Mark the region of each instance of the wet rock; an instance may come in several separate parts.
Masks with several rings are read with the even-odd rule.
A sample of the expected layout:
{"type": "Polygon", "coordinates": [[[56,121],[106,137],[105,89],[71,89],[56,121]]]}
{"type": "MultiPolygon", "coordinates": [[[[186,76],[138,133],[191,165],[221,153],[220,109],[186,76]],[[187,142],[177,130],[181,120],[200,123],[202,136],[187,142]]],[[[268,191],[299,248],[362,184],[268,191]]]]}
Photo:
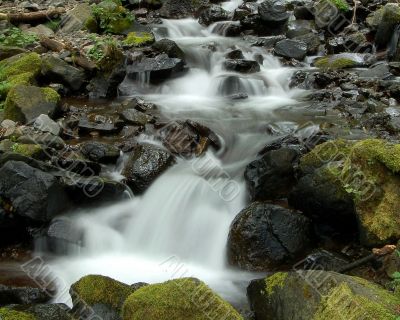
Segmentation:
{"type": "Polygon", "coordinates": [[[312,12],[312,5],[309,4],[311,3],[301,3],[301,2],[296,4],[294,9],[293,12],[294,15],[297,20],[314,20],[314,16],[312,12]]]}
{"type": "Polygon", "coordinates": [[[61,128],[59,124],[51,119],[48,115],[43,114],[36,118],[36,119],[33,125],[36,129],[43,132],[47,132],[56,136],[60,135],[61,129],[61,128]]]}
{"type": "Polygon", "coordinates": [[[72,157],[63,157],[59,156],[52,161],[56,167],[68,172],[72,172],[84,176],[98,176],[101,170],[101,166],[99,163],[72,157]]]}
{"type": "Polygon", "coordinates": [[[143,126],[147,124],[148,123],[153,121],[152,117],[142,112],[138,111],[135,109],[127,109],[121,112],[121,117],[126,123],[136,125],[143,126]]]}
{"type": "Polygon", "coordinates": [[[51,297],[49,292],[45,289],[34,287],[27,287],[7,286],[0,284],[0,305],[2,306],[12,304],[22,304],[26,305],[27,304],[44,303],[50,301],[51,297]]]}
{"type": "Polygon", "coordinates": [[[111,72],[100,73],[95,76],[90,82],[87,87],[87,89],[89,92],[89,97],[93,99],[107,99],[116,97],[118,94],[118,87],[124,79],[126,75],[125,65],[119,64],[113,68],[111,72]]]}
{"type": "Polygon", "coordinates": [[[264,279],[254,280],[250,283],[247,292],[252,310],[254,310],[257,319],[274,319],[278,320],[295,319],[303,320],[314,319],[330,319],[334,320],[347,319],[363,319],[373,314],[373,318],[379,320],[394,318],[398,315],[397,306],[400,302],[399,298],[381,287],[364,279],[336,273],[318,270],[308,271],[299,270],[295,272],[278,272],[264,279]]]}
{"type": "Polygon", "coordinates": [[[335,54],[345,52],[368,52],[368,49],[370,49],[369,52],[372,52],[372,48],[371,44],[367,42],[366,36],[362,32],[358,32],[353,34],[347,34],[334,37],[328,40],[326,46],[329,54],[335,54]]]}
{"type": "Polygon", "coordinates": [[[164,18],[173,19],[179,19],[189,17],[194,15],[202,6],[206,6],[209,2],[206,0],[195,1],[191,0],[168,0],[163,2],[163,6],[159,11],[160,16],[164,18]]]}
{"type": "Polygon", "coordinates": [[[278,0],[269,0],[262,2],[259,6],[258,11],[260,16],[262,20],[268,23],[270,23],[283,24],[287,22],[290,15],[290,14],[287,10],[283,2],[278,0]]]}
{"type": "Polygon", "coordinates": [[[307,34],[308,34],[314,30],[314,23],[308,20],[295,20],[289,22],[287,28],[286,36],[289,38],[293,38],[307,34]]]}
{"type": "Polygon", "coordinates": [[[312,54],[316,54],[318,53],[321,42],[319,37],[317,34],[313,33],[309,33],[307,34],[301,35],[294,38],[292,39],[295,40],[300,41],[306,44],[307,48],[307,53],[308,55],[312,54]]]}
{"type": "Polygon", "coordinates": [[[245,172],[245,178],[252,201],[267,200],[275,199],[286,196],[295,182],[295,174],[294,165],[301,154],[296,150],[287,148],[282,148],[277,150],[273,150],[265,153],[260,159],[254,161],[247,166],[245,172]]]}
{"type": "Polygon", "coordinates": [[[116,162],[120,156],[120,150],[112,145],[93,141],[91,142],[87,142],[82,144],[80,148],[82,154],[88,159],[95,162],[106,163],[116,163],[116,162]]]}
{"type": "Polygon", "coordinates": [[[144,192],[156,178],[172,165],[174,161],[174,157],[169,153],[155,146],[147,144],[143,144],[141,145],[137,145],[133,150],[128,160],[122,173],[126,178],[128,184],[134,193],[140,194],[144,192]]]}
{"type": "Polygon", "coordinates": [[[23,313],[24,314],[32,315],[35,319],[40,320],[73,320],[74,318],[69,314],[70,310],[68,306],[64,304],[36,304],[23,306],[18,305],[7,307],[8,309],[23,313]]]}
{"type": "Polygon", "coordinates": [[[30,122],[32,121],[42,114],[46,114],[52,118],[57,114],[59,108],[60,96],[53,90],[49,88],[41,88],[33,86],[18,85],[10,90],[5,103],[4,110],[4,118],[23,123],[30,122]]]}
{"type": "Polygon", "coordinates": [[[116,123],[111,123],[107,122],[101,123],[93,122],[87,119],[80,119],[78,125],[79,129],[84,132],[90,132],[95,131],[99,132],[103,134],[112,134],[117,132],[121,129],[114,124],[116,123]]]}
{"type": "Polygon", "coordinates": [[[212,6],[202,11],[199,17],[199,23],[205,26],[209,26],[211,24],[219,21],[223,21],[228,20],[229,16],[229,13],[220,6],[216,5],[212,5],[212,6]]]}
{"type": "Polygon", "coordinates": [[[127,67],[127,75],[130,79],[137,80],[141,74],[148,74],[150,82],[156,84],[178,75],[184,71],[184,63],[181,59],[175,58],[169,58],[167,54],[161,54],[154,58],[145,58],[140,61],[133,62],[133,64],[127,67]]]}
{"type": "Polygon", "coordinates": [[[63,84],[74,91],[78,90],[82,87],[86,77],[84,72],[77,68],[70,65],[63,60],[52,55],[47,55],[42,58],[42,74],[46,81],[59,83],[63,84]]]}
{"type": "Polygon", "coordinates": [[[350,8],[346,1],[336,3],[332,2],[327,2],[322,0],[314,1],[312,11],[315,18],[315,22],[318,28],[324,29],[324,28],[329,30],[332,35],[332,33],[336,34],[339,30],[337,29],[343,28],[350,23],[350,20],[344,18],[349,11],[350,8]]]}
{"type": "Polygon", "coordinates": [[[303,60],[307,54],[307,46],[304,42],[296,40],[289,39],[285,39],[276,43],[274,50],[275,54],[286,58],[293,58],[299,60],[303,60]]]}
{"type": "Polygon", "coordinates": [[[341,269],[341,268],[349,263],[349,261],[343,257],[335,253],[333,253],[323,249],[318,249],[304,258],[304,259],[296,263],[293,267],[294,270],[313,270],[336,271],[341,269]]]}
{"type": "Polygon", "coordinates": [[[294,259],[306,249],[310,245],[311,227],[310,220],[299,213],[279,206],[266,203],[255,202],[238,214],[232,223],[228,240],[228,257],[231,264],[236,265],[244,269],[249,270],[267,271],[289,262],[294,259]]]}
{"type": "Polygon", "coordinates": [[[18,138],[17,137],[17,142],[23,144],[38,144],[44,147],[48,147],[53,148],[59,150],[64,148],[65,144],[65,143],[62,138],[58,137],[60,136],[55,136],[49,133],[32,133],[28,132],[28,133],[23,135],[18,138]]]}
{"type": "Polygon", "coordinates": [[[122,319],[120,315],[122,308],[124,302],[130,294],[132,294],[135,290],[128,285],[107,277],[99,275],[88,275],[73,284],[70,289],[70,294],[72,298],[73,307],[72,312],[74,314],[78,314],[80,318],[96,317],[100,317],[101,319],[118,320],[122,319]]]}
{"type": "Polygon", "coordinates": [[[315,60],[314,65],[319,68],[324,69],[333,69],[331,70],[350,68],[363,67],[367,67],[372,64],[375,60],[373,56],[368,54],[348,53],[343,53],[339,54],[331,55],[325,57],[319,58],[315,60]]]}
{"type": "Polygon", "coordinates": [[[227,53],[225,56],[227,59],[233,59],[235,60],[240,59],[244,59],[244,56],[241,50],[237,49],[233,50],[227,53]]]}
{"type": "Polygon", "coordinates": [[[136,291],[128,297],[124,303],[122,311],[122,317],[124,320],[133,319],[146,319],[150,320],[167,319],[172,317],[176,320],[199,319],[204,319],[204,310],[207,310],[207,318],[238,320],[243,319],[239,314],[230,304],[226,302],[215,293],[205,284],[200,280],[193,278],[181,278],[158,284],[154,284],[146,286],[136,291]],[[193,307],[193,293],[201,291],[202,296],[208,299],[200,299],[194,298],[196,302],[196,307],[193,307]]]}
{"type": "Polygon", "coordinates": [[[378,26],[378,29],[376,33],[375,39],[375,43],[378,48],[384,48],[388,44],[393,33],[396,25],[400,22],[400,8],[398,4],[393,3],[389,3],[384,6],[382,14],[382,18],[378,26]]]}
{"type": "Polygon", "coordinates": [[[184,53],[175,42],[169,39],[162,39],[160,40],[155,42],[152,46],[152,48],[158,51],[158,52],[167,54],[169,58],[177,58],[183,61],[185,61],[185,55],[184,53]]]}
{"type": "Polygon", "coordinates": [[[52,175],[32,167],[23,162],[15,161],[8,161],[0,170],[0,197],[12,206],[13,211],[16,215],[40,222],[50,221],[55,216],[67,210],[69,205],[69,201],[65,192],[58,180],[52,175]]]}
{"type": "Polygon", "coordinates": [[[240,59],[235,59],[237,60],[231,59],[227,59],[229,60],[224,61],[223,65],[226,70],[242,73],[252,73],[259,72],[260,70],[260,66],[257,61],[240,59]]]}

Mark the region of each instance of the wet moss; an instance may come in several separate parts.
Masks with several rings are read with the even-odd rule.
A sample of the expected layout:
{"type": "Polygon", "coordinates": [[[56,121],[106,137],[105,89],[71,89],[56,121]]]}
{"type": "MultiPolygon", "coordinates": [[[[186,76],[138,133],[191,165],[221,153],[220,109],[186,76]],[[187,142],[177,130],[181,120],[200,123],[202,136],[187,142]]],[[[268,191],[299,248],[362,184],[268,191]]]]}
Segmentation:
{"type": "Polygon", "coordinates": [[[1,61],[0,64],[0,81],[6,80],[12,76],[19,75],[25,73],[31,73],[35,77],[40,73],[41,67],[41,61],[40,56],[36,53],[23,53],[1,61]]]}
{"type": "Polygon", "coordinates": [[[219,319],[241,320],[243,319],[233,307],[213,292],[209,287],[199,280],[191,278],[183,278],[165,282],[165,283],[151,285],[141,288],[129,296],[124,303],[122,315],[123,320],[167,320],[171,319],[178,320],[185,320],[189,319],[194,320],[219,319]]]}
{"type": "Polygon", "coordinates": [[[111,278],[99,275],[89,275],[82,278],[77,282],[73,284],[70,291],[72,296],[76,295],[87,304],[92,306],[96,304],[104,304],[109,306],[119,312],[125,300],[133,291],[135,290],[128,285],[115,280],[111,278]]]}
{"type": "Polygon", "coordinates": [[[135,47],[145,46],[154,43],[155,39],[153,34],[149,32],[130,32],[127,37],[123,42],[125,45],[135,47]]]}
{"type": "Polygon", "coordinates": [[[356,67],[358,63],[351,59],[347,58],[334,58],[327,56],[329,57],[324,57],[316,60],[315,62],[315,66],[322,69],[342,69],[356,67]]]}
{"type": "Polygon", "coordinates": [[[1,308],[0,311],[0,319],[3,320],[36,320],[38,319],[34,316],[30,314],[23,312],[12,310],[5,308],[1,308]]]}
{"type": "Polygon", "coordinates": [[[266,292],[268,295],[272,295],[274,292],[274,290],[276,287],[283,288],[284,285],[287,278],[288,274],[284,272],[278,272],[267,278],[265,280],[266,288],[266,292]]]}
{"type": "Polygon", "coordinates": [[[10,76],[7,80],[0,82],[0,99],[5,99],[10,89],[18,85],[28,85],[34,83],[35,77],[33,73],[29,72],[24,72],[26,73],[17,74],[19,75],[10,76]]]}
{"type": "Polygon", "coordinates": [[[44,153],[44,151],[40,145],[36,144],[24,144],[16,143],[11,147],[11,151],[28,157],[39,159],[43,157],[44,153]]]}

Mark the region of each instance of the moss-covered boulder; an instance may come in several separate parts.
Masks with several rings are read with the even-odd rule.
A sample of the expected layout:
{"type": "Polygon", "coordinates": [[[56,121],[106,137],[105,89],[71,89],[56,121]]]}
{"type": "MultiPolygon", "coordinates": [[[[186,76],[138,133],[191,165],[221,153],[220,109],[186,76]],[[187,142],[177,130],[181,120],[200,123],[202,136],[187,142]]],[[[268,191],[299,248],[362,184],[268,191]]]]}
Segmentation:
{"type": "Polygon", "coordinates": [[[10,46],[0,45],[0,60],[3,60],[19,54],[27,52],[26,51],[26,50],[22,48],[14,46],[10,46]]]}
{"type": "Polygon", "coordinates": [[[250,283],[247,291],[251,306],[255,313],[256,319],[264,319],[285,320],[289,319],[304,320],[341,320],[346,319],[363,320],[367,319],[382,320],[395,320],[400,314],[400,298],[390,293],[379,286],[360,278],[339,274],[334,272],[316,271],[300,271],[295,272],[277,273],[264,279],[254,280],[250,283]]]}
{"type": "MultiPolygon", "coordinates": [[[[26,304],[24,305],[13,305],[7,306],[8,312],[12,312],[19,316],[25,316],[29,319],[44,320],[75,320],[75,318],[70,314],[70,310],[67,305],[61,304],[26,304]]],[[[26,318],[16,318],[23,320],[26,318]]]]}
{"type": "Polygon", "coordinates": [[[379,23],[377,32],[375,38],[375,43],[378,48],[385,48],[389,42],[392,36],[395,26],[400,23],[400,6],[396,3],[389,3],[384,6],[382,14],[382,18],[379,23]]]}
{"type": "Polygon", "coordinates": [[[154,35],[150,32],[130,32],[127,36],[125,40],[123,42],[126,46],[133,47],[138,47],[150,45],[155,42],[155,40],[154,35]]]}
{"type": "Polygon", "coordinates": [[[24,156],[40,160],[44,160],[46,157],[46,153],[44,149],[38,144],[26,144],[14,143],[12,146],[10,151],[20,154],[24,156]]]}
{"type": "Polygon", "coordinates": [[[25,312],[12,310],[7,308],[1,308],[0,311],[0,319],[3,320],[39,320],[38,318],[31,314],[25,312]]]}
{"type": "Polygon", "coordinates": [[[24,123],[30,122],[32,121],[42,114],[46,114],[50,117],[54,117],[57,113],[60,101],[60,97],[57,92],[50,88],[40,88],[35,86],[17,85],[10,90],[5,101],[4,114],[5,119],[9,119],[17,122],[24,123]]]}
{"type": "Polygon", "coordinates": [[[369,139],[357,142],[340,140],[331,141],[320,145],[300,159],[300,168],[303,174],[298,185],[292,192],[289,198],[290,204],[319,220],[329,219],[333,220],[343,216],[343,206],[339,205],[327,197],[326,193],[335,191],[335,199],[346,200],[349,219],[351,219],[351,209],[357,221],[360,240],[363,244],[370,246],[377,245],[400,239],[400,145],[377,139],[369,139]],[[305,189],[316,191],[305,194],[305,189]],[[347,202],[350,198],[352,206],[347,202]],[[326,209],[321,211],[321,206],[326,209]]]}
{"type": "Polygon", "coordinates": [[[72,298],[74,312],[87,309],[87,306],[91,307],[96,314],[104,319],[115,320],[121,319],[120,315],[123,304],[127,297],[135,291],[135,289],[128,285],[105,276],[97,275],[89,275],[82,278],[71,286],[70,290],[70,294],[72,298]]]}
{"type": "Polygon", "coordinates": [[[319,58],[315,60],[314,65],[319,68],[324,69],[344,69],[349,68],[362,67],[366,66],[370,63],[365,59],[367,58],[365,55],[352,53],[342,53],[340,54],[330,55],[325,57],[319,58]]]}
{"type": "Polygon", "coordinates": [[[192,278],[183,278],[165,282],[165,283],[150,285],[141,288],[127,298],[124,304],[122,314],[123,320],[162,320],[166,319],[181,320],[197,320],[220,319],[238,320],[242,318],[235,309],[216,294],[206,285],[199,280],[192,278]]]}

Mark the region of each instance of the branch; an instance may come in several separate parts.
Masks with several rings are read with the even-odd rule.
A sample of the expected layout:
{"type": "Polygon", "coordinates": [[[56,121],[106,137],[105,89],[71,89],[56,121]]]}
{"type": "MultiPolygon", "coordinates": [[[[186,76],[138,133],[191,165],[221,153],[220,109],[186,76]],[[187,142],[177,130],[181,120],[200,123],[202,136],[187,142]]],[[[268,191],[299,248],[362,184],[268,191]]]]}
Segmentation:
{"type": "Polygon", "coordinates": [[[29,23],[41,21],[45,20],[49,20],[66,12],[67,11],[63,8],[54,8],[56,9],[51,9],[43,11],[34,12],[26,13],[0,13],[0,20],[7,20],[11,22],[12,23],[29,23]]]}

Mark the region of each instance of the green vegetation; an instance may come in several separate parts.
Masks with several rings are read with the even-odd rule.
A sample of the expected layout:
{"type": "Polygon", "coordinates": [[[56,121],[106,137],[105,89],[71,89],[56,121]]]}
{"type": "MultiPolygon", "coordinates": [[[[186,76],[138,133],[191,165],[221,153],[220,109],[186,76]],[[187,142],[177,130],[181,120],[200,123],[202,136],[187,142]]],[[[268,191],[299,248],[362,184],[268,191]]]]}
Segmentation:
{"type": "Polygon", "coordinates": [[[328,56],[326,57],[320,58],[315,61],[315,66],[322,69],[342,69],[356,67],[358,63],[351,59],[343,57],[344,58],[335,58],[328,56]]]}
{"type": "Polygon", "coordinates": [[[350,7],[346,0],[328,0],[332,3],[341,11],[343,11],[345,12],[350,10],[350,7]]]}
{"type": "Polygon", "coordinates": [[[43,158],[44,154],[44,152],[41,146],[37,144],[26,144],[14,143],[11,148],[11,151],[15,153],[21,154],[21,155],[37,159],[39,159],[43,158]]]}
{"type": "Polygon", "coordinates": [[[242,320],[242,318],[232,306],[217,295],[207,286],[199,280],[191,278],[183,278],[165,282],[165,283],[151,285],[140,288],[126,299],[123,307],[122,316],[123,320],[168,320],[172,319],[177,320],[185,320],[189,319],[194,320],[219,319],[242,320]]]}
{"type": "Polygon", "coordinates": [[[38,319],[34,316],[30,314],[13,310],[6,308],[1,308],[0,311],[0,319],[3,320],[35,320],[38,319]]]}
{"type": "Polygon", "coordinates": [[[38,41],[38,37],[34,34],[26,33],[20,30],[20,29],[16,27],[12,27],[0,32],[0,45],[10,46],[25,47],[38,41]]]}
{"type": "Polygon", "coordinates": [[[60,25],[61,21],[60,17],[59,19],[52,19],[45,23],[44,25],[50,29],[54,31],[56,31],[60,25]]]}
{"type": "Polygon", "coordinates": [[[127,37],[123,42],[123,44],[128,45],[126,46],[139,47],[149,45],[153,43],[154,43],[155,39],[153,34],[149,32],[130,32],[127,37]]]}
{"type": "Polygon", "coordinates": [[[278,272],[265,279],[266,287],[266,291],[268,295],[272,295],[274,292],[274,290],[276,287],[283,288],[286,279],[288,275],[287,273],[283,272],[278,272]]]}

